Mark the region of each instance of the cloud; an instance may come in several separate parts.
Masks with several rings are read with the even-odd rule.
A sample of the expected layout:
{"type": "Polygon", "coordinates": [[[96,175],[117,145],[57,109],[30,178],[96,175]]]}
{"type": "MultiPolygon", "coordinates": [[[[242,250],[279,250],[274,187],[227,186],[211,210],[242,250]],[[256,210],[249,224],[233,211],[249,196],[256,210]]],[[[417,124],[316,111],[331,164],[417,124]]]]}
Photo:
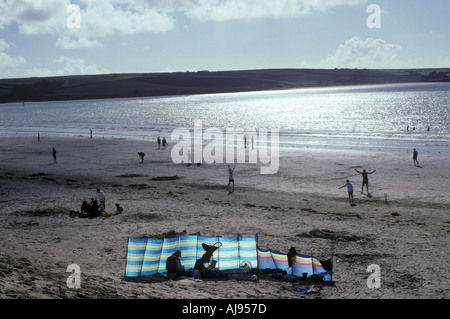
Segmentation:
{"type": "Polygon", "coordinates": [[[251,19],[268,18],[276,19],[280,18],[305,16],[316,11],[324,11],[339,6],[357,5],[365,2],[365,0],[220,0],[80,0],[76,2],[80,7],[80,28],[70,28],[67,23],[71,13],[66,10],[71,4],[71,0],[16,0],[12,1],[0,1],[0,29],[15,22],[22,34],[52,34],[57,37],[56,45],[67,49],[97,47],[101,45],[98,39],[114,35],[131,35],[141,33],[154,33],[167,32],[175,28],[176,20],[172,17],[176,13],[180,13],[193,20],[200,21],[226,21],[242,19],[247,20],[251,19]]]}
{"type": "Polygon", "coordinates": [[[16,23],[21,33],[26,34],[43,34],[54,33],[65,25],[66,15],[65,13],[66,7],[70,4],[70,0],[16,0],[7,2],[6,4],[0,12],[0,18],[3,19],[5,15],[9,17],[8,23],[16,23]]]}
{"type": "Polygon", "coordinates": [[[247,20],[265,18],[277,19],[281,18],[298,17],[305,16],[317,11],[325,11],[338,6],[344,6],[355,5],[365,3],[365,0],[263,0],[188,0],[184,1],[176,0],[160,0],[158,1],[147,1],[147,3],[151,3],[169,11],[181,11],[188,17],[193,20],[204,21],[216,21],[247,20]],[[160,3],[164,1],[165,7],[160,3]]]}
{"type": "Polygon", "coordinates": [[[15,74],[14,77],[38,77],[61,76],[75,75],[98,74],[103,74],[110,73],[110,71],[104,68],[100,68],[95,64],[86,64],[85,60],[73,58],[65,56],[61,56],[53,62],[59,66],[56,69],[42,68],[35,67],[31,69],[27,69],[20,72],[20,74],[15,74]]]}
{"type": "Polygon", "coordinates": [[[400,68],[402,63],[398,60],[397,55],[402,49],[400,45],[387,43],[383,40],[370,38],[363,40],[356,36],[355,36],[339,46],[335,53],[329,55],[319,63],[317,67],[322,68],[400,68]]]}
{"type": "Polygon", "coordinates": [[[140,1],[122,0],[80,0],[80,9],[78,17],[81,23],[79,28],[70,27],[69,19],[72,19],[75,13],[67,10],[71,4],[70,0],[16,0],[9,2],[0,1],[0,29],[14,23],[22,34],[34,35],[43,34],[49,34],[57,36],[56,45],[67,49],[96,47],[101,46],[97,39],[114,35],[129,35],[146,32],[166,32],[174,28],[175,20],[166,13],[150,6],[136,6],[140,1]]]}
{"type": "Polygon", "coordinates": [[[64,49],[90,48],[98,47],[102,47],[102,45],[99,41],[95,40],[89,40],[88,38],[82,37],[73,37],[62,35],[64,36],[59,37],[56,42],[55,45],[64,49]]]}
{"type": "Polygon", "coordinates": [[[60,56],[55,62],[63,66],[55,72],[57,75],[72,75],[93,74],[102,74],[109,73],[108,69],[100,68],[96,64],[87,65],[83,59],[77,59],[64,56],[60,56]]]}
{"type": "Polygon", "coordinates": [[[26,64],[26,61],[22,56],[12,57],[6,53],[4,51],[10,47],[10,45],[2,39],[0,39],[0,73],[4,77],[10,76],[12,74],[13,70],[19,67],[24,64],[26,64]]]}

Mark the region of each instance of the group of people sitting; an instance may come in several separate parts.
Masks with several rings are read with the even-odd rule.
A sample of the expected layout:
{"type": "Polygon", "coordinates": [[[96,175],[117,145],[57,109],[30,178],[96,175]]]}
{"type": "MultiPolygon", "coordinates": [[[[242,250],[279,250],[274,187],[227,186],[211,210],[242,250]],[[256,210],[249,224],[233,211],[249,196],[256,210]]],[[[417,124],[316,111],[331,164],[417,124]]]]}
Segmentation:
{"type": "Polygon", "coordinates": [[[218,262],[214,260],[210,261],[215,250],[221,246],[213,246],[205,244],[202,244],[202,246],[206,251],[201,258],[197,259],[194,267],[191,271],[186,271],[184,266],[181,264],[181,260],[182,252],[179,250],[175,251],[171,256],[167,258],[166,263],[166,268],[168,277],[173,278],[182,278],[188,276],[192,276],[196,278],[202,277],[206,278],[207,277],[221,277],[225,276],[213,270],[218,262]],[[211,263],[207,266],[205,265],[211,263]]]}
{"type": "MultiPolygon", "coordinates": [[[[78,213],[78,217],[82,217],[93,218],[101,216],[109,217],[111,216],[111,212],[106,212],[104,202],[99,204],[97,200],[93,198],[92,198],[90,202],[89,203],[85,200],[82,204],[80,208],[81,212],[75,212],[78,213]]],[[[122,207],[117,203],[115,204],[116,208],[115,214],[119,214],[123,213],[123,207],[122,207]]]]}
{"type": "Polygon", "coordinates": [[[104,210],[104,206],[102,205],[98,205],[98,201],[92,198],[90,202],[89,203],[85,200],[82,204],[80,210],[81,208],[81,212],[82,216],[89,217],[97,217],[101,215],[104,210]]]}
{"type": "MultiPolygon", "coordinates": [[[[84,201],[83,202],[80,208],[80,211],[71,211],[69,215],[71,217],[77,216],[81,218],[93,218],[101,216],[110,217],[112,212],[106,211],[105,206],[105,196],[101,190],[97,189],[96,198],[91,198],[90,202],[84,201]]],[[[115,214],[119,214],[123,213],[123,208],[117,203],[115,203],[116,209],[115,214]]]]}

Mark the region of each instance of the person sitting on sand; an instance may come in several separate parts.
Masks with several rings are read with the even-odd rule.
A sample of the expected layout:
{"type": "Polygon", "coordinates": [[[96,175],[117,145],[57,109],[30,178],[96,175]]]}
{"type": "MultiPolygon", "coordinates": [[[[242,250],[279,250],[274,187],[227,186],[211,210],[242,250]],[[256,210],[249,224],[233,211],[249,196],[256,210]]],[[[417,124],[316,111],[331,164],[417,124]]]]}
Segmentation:
{"type": "Polygon", "coordinates": [[[363,168],[363,172],[361,172],[356,169],[355,170],[356,172],[363,175],[363,179],[362,183],[361,194],[364,194],[363,190],[365,185],[367,189],[367,194],[370,195],[369,191],[368,180],[368,174],[371,174],[377,171],[375,170],[371,172],[366,172],[365,168],[364,170],[363,168]]]}
{"type": "Polygon", "coordinates": [[[349,180],[346,180],[346,184],[338,188],[340,189],[344,187],[347,187],[349,199],[350,205],[354,206],[353,193],[353,187],[349,180]]]}
{"type": "Polygon", "coordinates": [[[89,212],[90,213],[90,217],[96,217],[100,215],[101,214],[101,210],[98,204],[97,200],[94,200],[89,212]]]}
{"type": "Polygon", "coordinates": [[[171,256],[167,258],[166,263],[166,268],[168,276],[173,278],[176,277],[180,277],[185,276],[185,267],[181,265],[181,261],[180,259],[182,254],[180,250],[176,250],[171,256]]]}
{"type": "Polygon", "coordinates": [[[123,208],[117,203],[115,204],[116,208],[116,214],[120,214],[123,213],[123,208]]]}
{"type": "Polygon", "coordinates": [[[220,277],[221,275],[215,271],[213,271],[217,263],[218,262],[214,260],[210,261],[211,257],[211,253],[207,252],[203,254],[201,258],[197,259],[193,269],[199,271],[201,277],[208,278],[220,277]],[[205,264],[210,263],[206,268],[205,264]]]}
{"type": "Polygon", "coordinates": [[[88,213],[89,213],[91,209],[91,205],[86,202],[88,201],[83,201],[83,202],[81,206],[81,213],[85,212],[88,213]]]}

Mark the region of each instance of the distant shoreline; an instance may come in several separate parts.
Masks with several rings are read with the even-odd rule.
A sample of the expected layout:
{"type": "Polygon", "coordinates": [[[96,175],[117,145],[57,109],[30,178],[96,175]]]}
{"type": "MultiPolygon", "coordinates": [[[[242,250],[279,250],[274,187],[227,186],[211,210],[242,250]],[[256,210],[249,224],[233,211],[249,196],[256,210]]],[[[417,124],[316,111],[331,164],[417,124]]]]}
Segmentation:
{"type": "Polygon", "coordinates": [[[450,68],[434,69],[321,69],[272,69],[229,71],[208,71],[161,73],[142,73],[87,75],[23,78],[19,79],[0,79],[0,103],[22,102],[118,98],[163,96],[229,93],[306,88],[340,86],[436,82],[450,82],[450,68]]]}

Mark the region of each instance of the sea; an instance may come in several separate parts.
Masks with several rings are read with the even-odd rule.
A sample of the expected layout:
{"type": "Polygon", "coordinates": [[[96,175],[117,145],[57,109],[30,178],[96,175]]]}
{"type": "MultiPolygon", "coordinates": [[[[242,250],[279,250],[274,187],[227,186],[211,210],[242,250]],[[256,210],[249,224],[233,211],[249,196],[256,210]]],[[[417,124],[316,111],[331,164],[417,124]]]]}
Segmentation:
{"type": "MultiPolygon", "coordinates": [[[[203,130],[216,129],[222,132],[265,132],[277,134],[280,152],[310,151],[367,152],[411,152],[414,147],[422,152],[446,156],[450,155],[450,83],[406,83],[398,84],[349,86],[232,93],[153,97],[17,103],[0,104],[0,137],[37,137],[38,132],[41,137],[88,137],[92,129],[93,138],[137,140],[155,142],[157,137],[166,138],[170,144],[179,141],[171,138],[174,131],[181,128],[193,132],[196,123],[200,123],[203,130]]],[[[202,143],[209,143],[206,138],[202,143]]]]}

